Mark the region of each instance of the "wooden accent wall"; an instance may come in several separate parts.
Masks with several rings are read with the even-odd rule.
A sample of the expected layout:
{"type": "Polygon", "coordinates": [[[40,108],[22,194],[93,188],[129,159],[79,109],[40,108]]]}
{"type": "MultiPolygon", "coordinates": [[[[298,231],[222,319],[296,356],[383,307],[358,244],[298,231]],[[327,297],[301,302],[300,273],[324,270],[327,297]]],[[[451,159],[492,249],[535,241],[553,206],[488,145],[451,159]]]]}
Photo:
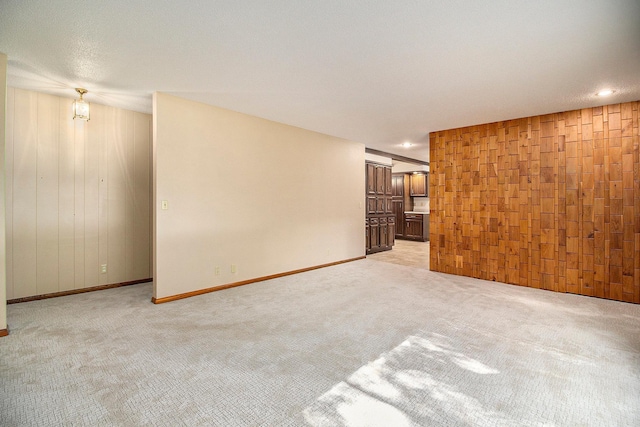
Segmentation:
{"type": "Polygon", "coordinates": [[[639,101],[441,131],[430,134],[431,270],[562,292],[567,292],[629,302],[640,303],[640,208],[639,101]]]}

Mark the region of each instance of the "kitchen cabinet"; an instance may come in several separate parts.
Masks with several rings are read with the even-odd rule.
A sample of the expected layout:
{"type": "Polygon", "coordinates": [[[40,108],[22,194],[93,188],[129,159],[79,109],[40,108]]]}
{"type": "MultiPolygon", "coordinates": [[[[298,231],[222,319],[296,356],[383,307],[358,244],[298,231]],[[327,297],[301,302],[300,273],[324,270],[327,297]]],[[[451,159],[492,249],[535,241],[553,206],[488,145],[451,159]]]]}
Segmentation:
{"type": "Polygon", "coordinates": [[[403,237],[408,240],[425,241],[429,241],[429,215],[421,213],[404,213],[404,232],[403,237]]]}
{"type": "Polygon", "coordinates": [[[392,197],[397,198],[402,198],[404,195],[404,183],[405,175],[407,174],[393,174],[392,179],[392,197]]]}
{"type": "Polygon", "coordinates": [[[366,210],[367,216],[365,245],[367,254],[385,250],[391,250],[395,241],[395,233],[396,219],[393,213],[393,177],[390,166],[371,162],[366,162],[365,177],[366,175],[366,210]]]}
{"type": "Polygon", "coordinates": [[[375,176],[376,182],[376,194],[379,195],[384,195],[385,193],[386,182],[385,179],[385,166],[381,166],[377,165],[376,168],[375,176]]]}
{"type": "Polygon", "coordinates": [[[393,213],[395,222],[395,233],[397,237],[401,237],[404,233],[404,202],[401,200],[392,199],[392,203],[393,207],[392,208],[393,213]]]}
{"type": "Polygon", "coordinates": [[[392,190],[393,192],[392,183],[392,172],[391,167],[384,167],[384,194],[388,196],[392,196],[392,190]]]}
{"type": "Polygon", "coordinates": [[[410,195],[413,197],[428,197],[428,173],[415,173],[410,175],[410,195]]]}
{"type": "Polygon", "coordinates": [[[367,251],[369,251],[371,248],[370,231],[369,219],[367,217],[365,220],[365,246],[367,251]]]}
{"type": "Polygon", "coordinates": [[[396,222],[394,217],[387,217],[387,244],[390,248],[391,247],[395,244],[395,236],[396,232],[395,230],[396,226],[396,222]]]}
{"type": "Polygon", "coordinates": [[[366,163],[366,179],[367,191],[367,195],[376,195],[376,164],[366,163]]]}
{"type": "Polygon", "coordinates": [[[385,197],[385,209],[384,213],[387,214],[393,214],[393,201],[392,197],[385,197]]]}
{"type": "Polygon", "coordinates": [[[380,218],[379,219],[379,243],[381,247],[385,247],[388,246],[388,230],[387,219],[386,217],[382,217],[380,218]]]}
{"type": "Polygon", "coordinates": [[[392,208],[391,212],[394,216],[395,222],[395,238],[403,238],[405,225],[404,214],[405,211],[410,211],[414,208],[410,194],[410,173],[394,173],[392,177],[392,208]]]}
{"type": "Polygon", "coordinates": [[[393,192],[392,183],[392,176],[391,167],[367,162],[366,165],[366,175],[367,195],[384,195],[391,196],[393,192]]]}
{"type": "Polygon", "coordinates": [[[374,196],[367,196],[367,215],[376,214],[377,212],[377,198],[374,196]]]}
{"type": "Polygon", "coordinates": [[[369,230],[370,232],[369,247],[371,251],[376,251],[380,248],[379,233],[379,218],[369,218],[369,230]]]}
{"type": "Polygon", "coordinates": [[[365,225],[365,246],[368,254],[392,249],[392,247],[395,243],[395,232],[396,222],[394,217],[388,216],[376,217],[368,218],[365,225]]]}

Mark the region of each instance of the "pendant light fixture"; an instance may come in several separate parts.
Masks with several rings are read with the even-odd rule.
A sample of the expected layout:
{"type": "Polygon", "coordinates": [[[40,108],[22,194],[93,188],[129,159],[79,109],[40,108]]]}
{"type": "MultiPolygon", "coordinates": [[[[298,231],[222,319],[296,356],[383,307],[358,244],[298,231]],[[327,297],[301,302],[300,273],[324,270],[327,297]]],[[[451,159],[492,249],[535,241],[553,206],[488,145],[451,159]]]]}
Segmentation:
{"type": "Polygon", "coordinates": [[[72,105],[73,105],[73,119],[81,119],[87,121],[90,119],[90,104],[83,99],[83,95],[87,93],[87,90],[83,88],[75,88],[79,95],[79,99],[75,100],[72,105]]]}

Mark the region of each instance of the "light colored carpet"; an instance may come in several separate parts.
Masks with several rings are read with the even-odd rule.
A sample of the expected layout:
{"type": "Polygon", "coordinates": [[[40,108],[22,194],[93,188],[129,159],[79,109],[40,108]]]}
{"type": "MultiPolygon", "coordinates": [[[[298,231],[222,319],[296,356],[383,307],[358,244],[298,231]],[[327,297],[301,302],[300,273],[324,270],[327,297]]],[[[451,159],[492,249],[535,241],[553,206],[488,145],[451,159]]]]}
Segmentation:
{"type": "Polygon", "coordinates": [[[156,306],[150,303],[151,284],[141,285],[8,306],[10,336],[0,339],[0,426],[54,425],[121,426],[153,425],[162,426],[418,426],[422,425],[465,426],[640,426],[640,306],[585,297],[554,293],[437,273],[368,259],[156,306]]]}

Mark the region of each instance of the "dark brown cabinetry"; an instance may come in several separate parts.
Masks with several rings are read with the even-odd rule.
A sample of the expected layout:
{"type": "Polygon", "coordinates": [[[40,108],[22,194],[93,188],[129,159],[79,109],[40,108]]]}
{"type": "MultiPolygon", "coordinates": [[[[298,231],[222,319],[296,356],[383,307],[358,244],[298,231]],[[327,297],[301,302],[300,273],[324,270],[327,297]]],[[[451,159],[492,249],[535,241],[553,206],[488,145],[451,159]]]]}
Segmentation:
{"type": "Polygon", "coordinates": [[[366,163],[366,181],[367,195],[376,195],[376,164],[366,163]]]}
{"type": "Polygon", "coordinates": [[[404,218],[404,212],[413,209],[410,193],[410,174],[406,173],[396,173],[392,175],[392,208],[391,213],[393,213],[395,220],[395,236],[398,238],[402,238],[405,232],[404,227],[405,223],[404,218]]]}
{"type": "Polygon", "coordinates": [[[367,254],[391,249],[395,241],[396,225],[397,219],[394,215],[393,192],[393,182],[392,178],[391,167],[371,162],[366,162],[366,202],[367,218],[365,226],[366,228],[366,239],[365,244],[367,254]]]}
{"type": "Polygon", "coordinates": [[[393,208],[392,197],[385,197],[385,214],[393,214],[393,208]]]}
{"type": "Polygon", "coordinates": [[[392,177],[392,195],[394,198],[397,197],[403,197],[404,195],[404,183],[405,175],[408,175],[406,174],[403,173],[399,174],[393,174],[392,177]]]}
{"type": "Polygon", "coordinates": [[[425,214],[406,213],[404,216],[404,233],[403,237],[408,240],[427,241],[429,240],[429,216],[425,214]]]}
{"type": "Polygon", "coordinates": [[[395,200],[395,198],[392,202],[393,206],[393,213],[395,220],[396,225],[395,229],[395,233],[398,237],[402,237],[404,233],[404,202],[401,200],[395,200]]]}
{"type": "Polygon", "coordinates": [[[410,175],[410,196],[415,197],[428,197],[428,173],[415,173],[410,175]]]}
{"type": "Polygon", "coordinates": [[[387,243],[389,247],[392,247],[395,243],[395,234],[396,222],[394,217],[387,217],[387,243]]]}
{"type": "Polygon", "coordinates": [[[384,167],[384,172],[385,192],[384,194],[388,196],[392,196],[392,172],[391,167],[384,167]]]}
{"type": "Polygon", "coordinates": [[[374,252],[379,250],[380,247],[379,218],[369,218],[369,231],[370,229],[369,238],[369,244],[368,246],[370,250],[374,252]]]}
{"type": "Polygon", "coordinates": [[[375,186],[377,195],[384,195],[385,193],[385,180],[384,171],[385,167],[383,166],[376,166],[376,172],[375,174],[376,184],[375,186]]]}

